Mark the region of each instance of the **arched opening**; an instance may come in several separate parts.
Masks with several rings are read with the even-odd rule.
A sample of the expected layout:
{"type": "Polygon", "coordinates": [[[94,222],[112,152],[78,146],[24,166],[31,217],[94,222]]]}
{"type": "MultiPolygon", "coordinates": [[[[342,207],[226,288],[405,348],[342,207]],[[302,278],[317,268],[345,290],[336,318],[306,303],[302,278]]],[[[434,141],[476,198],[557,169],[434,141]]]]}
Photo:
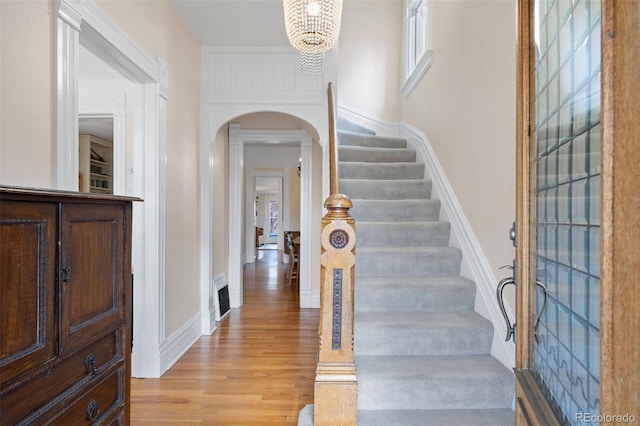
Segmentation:
{"type": "Polygon", "coordinates": [[[319,258],[319,235],[314,235],[313,229],[319,229],[322,207],[322,167],[323,157],[317,130],[305,120],[290,114],[261,110],[232,118],[218,128],[211,139],[211,216],[212,255],[211,260],[213,283],[208,285],[207,310],[217,312],[220,317],[218,294],[220,285],[227,285],[232,309],[243,305],[242,267],[245,263],[252,262],[255,248],[255,188],[253,183],[256,176],[281,178],[283,189],[283,211],[285,228],[295,224],[301,232],[300,262],[302,266],[299,278],[300,308],[313,307],[315,298],[319,298],[318,279],[320,271],[315,271],[315,258],[319,258]],[[291,188],[300,189],[295,206],[291,205],[291,188]],[[226,275],[224,282],[216,282],[215,277],[219,277],[222,269],[226,275]],[[292,211],[297,212],[298,217],[290,217],[292,211]]]}

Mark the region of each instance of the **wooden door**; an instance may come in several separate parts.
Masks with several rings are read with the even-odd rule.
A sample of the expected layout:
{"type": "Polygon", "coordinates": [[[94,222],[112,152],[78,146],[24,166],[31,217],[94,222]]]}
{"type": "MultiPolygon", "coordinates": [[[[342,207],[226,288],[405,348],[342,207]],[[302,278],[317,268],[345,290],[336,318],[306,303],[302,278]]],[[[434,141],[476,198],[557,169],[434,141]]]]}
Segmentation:
{"type": "Polygon", "coordinates": [[[62,208],[61,235],[61,268],[60,272],[61,302],[60,308],[61,318],[61,351],[72,350],[103,333],[115,329],[124,320],[123,292],[125,288],[124,249],[125,236],[124,209],[122,205],[63,203],[62,208]]]}
{"type": "Polygon", "coordinates": [[[638,0],[520,0],[518,9],[519,49],[518,55],[517,232],[517,294],[516,415],[518,424],[611,424],[640,419],[640,340],[637,333],[640,328],[640,227],[637,223],[640,200],[640,131],[638,98],[640,94],[640,6],[638,0]]]}
{"type": "Polygon", "coordinates": [[[2,382],[6,382],[56,357],[55,308],[54,304],[55,296],[57,225],[57,211],[55,203],[28,203],[3,199],[0,202],[0,375],[2,382]]]}

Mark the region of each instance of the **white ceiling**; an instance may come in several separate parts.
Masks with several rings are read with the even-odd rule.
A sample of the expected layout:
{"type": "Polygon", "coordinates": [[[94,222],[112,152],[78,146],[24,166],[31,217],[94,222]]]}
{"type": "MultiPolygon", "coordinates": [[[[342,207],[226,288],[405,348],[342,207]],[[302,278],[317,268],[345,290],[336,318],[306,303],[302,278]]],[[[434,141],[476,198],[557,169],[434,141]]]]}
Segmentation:
{"type": "Polygon", "coordinates": [[[171,0],[173,7],[190,29],[202,46],[227,47],[243,46],[248,47],[283,47],[290,46],[284,26],[283,0],[171,0]]]}
{"type": "Polygon", "coordinates": [[[90,134],[113,142],[113,118],[84,118],[80,117],[79,120],[79,134],[90,134]]]}

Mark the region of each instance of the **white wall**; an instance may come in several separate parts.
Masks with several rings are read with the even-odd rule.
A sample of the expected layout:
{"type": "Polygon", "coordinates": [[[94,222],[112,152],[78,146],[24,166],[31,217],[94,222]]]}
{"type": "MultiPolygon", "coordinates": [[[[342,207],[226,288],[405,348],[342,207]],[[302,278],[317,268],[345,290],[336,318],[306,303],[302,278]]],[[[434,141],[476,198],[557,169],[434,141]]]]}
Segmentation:
{"type": "Polygon", "coordinates": [[[402,66],[402,2],[393,0],[351,1],[344,2],[343,22],[340,40],[338,102],[340,106],[386,123],[406,122],[426,134],[496,277],[501,278],[510,273],[497,268],[511,262],[515,254],[507,233],[515,217],[515,85],[516,17],[515,3],[502,0],[433,0],[432,36],[433,58],[432,65],[414,91],[405,100],[400,93],[402,66]]]}
{"type": "Polygon", "coordinates": [[[402,42],[402,2],[395,0],[357,0],[346,0],[343,4],[343,14],[339,44],[339,75],[337,95],[339,105],[363,112],[379,120],[390,122],[398,122],[400,118],[400,74],[401,70],[400,49],[402,42]]]}
{"type": "Polygon", "coordinates": [[[200,313],[199,260],[199,198],[198,149],[200,137],[200,45],[178,16],[168,0],[142,2],[129,0],[116,2],[100,0],[95,3],[151,57],[159,56],[167,62],[170,88],[167,107],[166,172],[166,322],[165,329],[168,336],[200,313]]]}
{"type": "Polygon", "coordinates": [[[0,184],[52,188],[52,182],[52,56],[52,6],[50,0],[16,1],[1,0],[0,5],[0,184]]]}
{"type": "Polygon", "coordinates": [[[507,233],[515,218],[515,90],[516,28],[515,2],[496,0],[433,1],[433,64],[413,93],[401,103],[402,119],[416,127],[426,134],[497,278],[506,276],[510,273],[499,269],[500,265],[510,264],[515,254],[507,233]]]}

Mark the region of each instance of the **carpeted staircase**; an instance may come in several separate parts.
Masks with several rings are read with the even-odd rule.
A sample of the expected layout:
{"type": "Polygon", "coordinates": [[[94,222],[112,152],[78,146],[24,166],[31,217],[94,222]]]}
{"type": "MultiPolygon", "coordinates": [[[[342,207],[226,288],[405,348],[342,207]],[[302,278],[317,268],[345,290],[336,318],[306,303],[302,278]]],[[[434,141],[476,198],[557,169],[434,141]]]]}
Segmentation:
{"type": "Polygon", "coordinates": [[[353,203],[351,214],[356,221],[355,351],[358,386],[358,424],[362,426],[457,425],[513,425],[516,417],[511,409],[514,392],[514,376],[506,367],[489,354],[494,330],[489,321],[474,312],[475,283],[460,276],[461,251],[448,245],[451,224],[439,221],[440,202],[431,198],[431,182],[424,179],[424,164],[417,163],[415,150],[408,148],[405,140],[375,136],[373,132],[339,119],[340,191],[350,197],[353,203]]]}

